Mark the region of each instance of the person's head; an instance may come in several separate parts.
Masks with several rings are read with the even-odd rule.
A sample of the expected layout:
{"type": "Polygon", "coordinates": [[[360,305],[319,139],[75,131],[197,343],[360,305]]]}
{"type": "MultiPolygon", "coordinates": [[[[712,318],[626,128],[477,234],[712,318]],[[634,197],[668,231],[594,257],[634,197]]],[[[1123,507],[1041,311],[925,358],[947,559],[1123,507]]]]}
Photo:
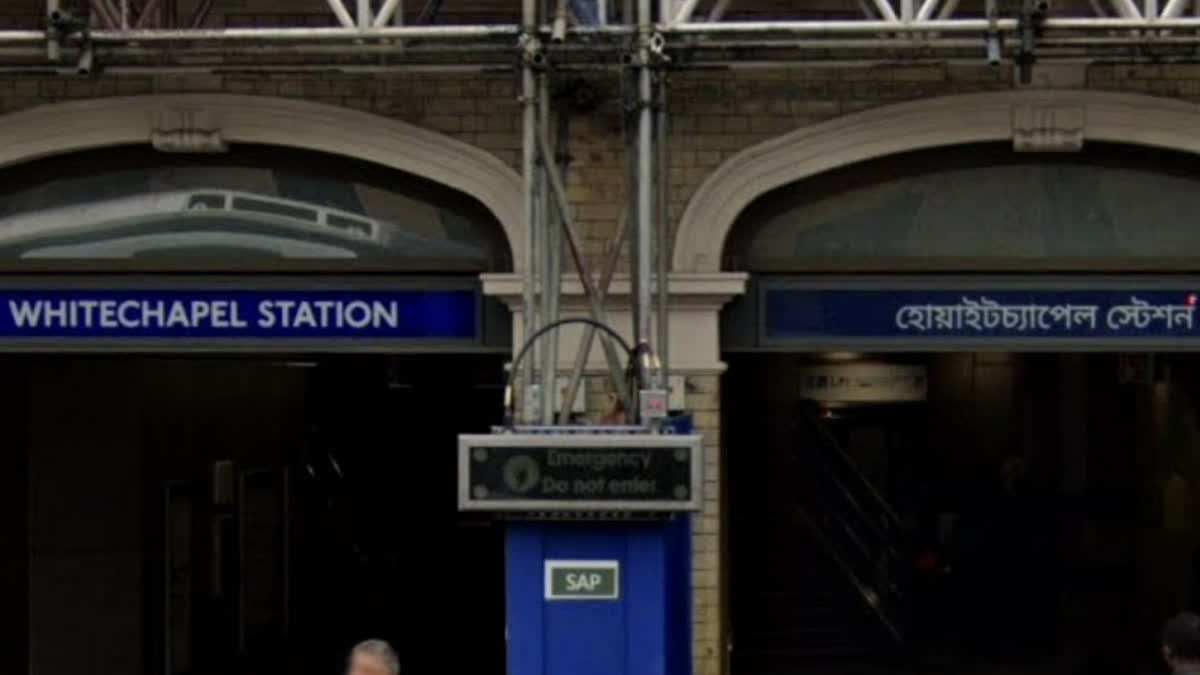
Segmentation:
{"type": "Polygon", "coordinates": [[[400,669],[398,656],[391,646],[385,641],[376,639],[371,639],[362,642],[355,646],[351,651],[348,664],[347,675],[399,675],[400,669]]]}
{"type": "Polygon", "coordinates": [[[1184,612],[1169,619],[1164,625],[1162,637],[1164,659],[1173,670],[1180,671],[1185,667],[1194,668],[1200,666],[1200,616],[1190,612],[1184,612]]]}

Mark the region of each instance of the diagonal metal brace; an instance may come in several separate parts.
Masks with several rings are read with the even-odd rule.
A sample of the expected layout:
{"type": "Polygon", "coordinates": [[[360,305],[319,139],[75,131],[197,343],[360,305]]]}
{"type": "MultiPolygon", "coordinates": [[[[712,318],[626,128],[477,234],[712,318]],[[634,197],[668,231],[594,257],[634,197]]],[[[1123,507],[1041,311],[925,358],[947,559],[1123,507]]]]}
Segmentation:
{"type": "MultiPolygon", "coordinates": [[[[589,324],[584,329],[580,341],[564,398],[559,423],[566,424],[569,419],[569,414],[577,395],[583,372],[595,338],[598,331],[596,327],[589,324]]],[[[628,236],[629,228],[628,206],[622,210],[614,245],[610,251],[601,274],[598,290],[601,304],[605,301],[619,262],[620,253],[628,236]]]]}
{"type": "MultiPolygon", "coordinates": [[[[557,171],[547,171],[552,192],[555,198],[568,247],[582,283],[592,319],[601,323],[608,324],[604,305],[591,274],[588,270],[574,226],[566,191],[562,178],[557,171]]],[[[621,360],[609,336],[601,335],[601,343],[610,374],[625,411],[633,411],[633,404],[624,376],[621,360]]],[[[553,166],[553,153],[548,133],[544,125],[539,125],[538,134],[538,145],[544,166],[553,166]]]]}

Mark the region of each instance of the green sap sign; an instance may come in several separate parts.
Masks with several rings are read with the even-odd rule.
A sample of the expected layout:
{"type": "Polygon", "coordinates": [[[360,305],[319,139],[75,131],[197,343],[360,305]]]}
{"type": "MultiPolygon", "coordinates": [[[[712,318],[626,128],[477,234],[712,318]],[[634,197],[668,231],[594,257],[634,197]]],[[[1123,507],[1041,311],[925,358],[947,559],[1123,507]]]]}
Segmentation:
{"type": "Polygon", "coordinates": [[[597,561],[593,560],[546,560],[545,565],[545,600],[616,600],[619,596],[619,562],[614,560],[597,561]]]}

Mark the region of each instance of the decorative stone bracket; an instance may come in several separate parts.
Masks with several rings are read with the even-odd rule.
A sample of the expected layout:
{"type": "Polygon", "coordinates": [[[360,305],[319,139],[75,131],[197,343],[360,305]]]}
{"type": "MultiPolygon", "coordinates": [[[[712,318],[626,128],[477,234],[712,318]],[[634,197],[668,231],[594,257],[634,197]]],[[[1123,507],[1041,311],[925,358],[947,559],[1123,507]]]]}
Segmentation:
{"type": "Polygon", "coordinates": [[[1086,114],[1083,105],[1030,105],[1014,105],[1012,119],[1013,148],[1018,152],[1077,152],[1082,149],[1085,135],[1086,114]]]}
{"type": "Polygon", "coordinates": [[[156,150],[168,153],[184,153],[207,154],[222,153],[228,151],[228,145],[224,139],[216,116],[203,110],[178,108],[171,108],[160,111],[153,116],[151,128],[150,141],[156,150]]]}

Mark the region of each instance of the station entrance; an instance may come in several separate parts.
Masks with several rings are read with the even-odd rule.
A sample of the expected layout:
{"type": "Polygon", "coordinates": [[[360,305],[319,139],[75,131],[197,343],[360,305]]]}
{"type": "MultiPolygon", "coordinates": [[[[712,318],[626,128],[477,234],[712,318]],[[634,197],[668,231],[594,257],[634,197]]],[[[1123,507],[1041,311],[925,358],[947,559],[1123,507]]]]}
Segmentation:
{"type": "Polygon", "coordinates": [[[212,155],[165,154],[136,146],[48,158],[0,172],[0,416],[8,433],[0,447],[0,672],[50,674],[209,675],[341,672],[350,646],[377,637],[395,645],[406,673],[463,672],[498,675],[505,670],[503,537],[498,524],[457,511],[455,441],[459,433],[486,432],[502,419],[503,361],[511,351],[511,319],[498,302],[482,297],[478,274],[511,269],[511,252],[496,217],[470,197],[411,175],[343,157],[264,146],[243,145],[212,155]]]}
{"type": "MultiPolygon", "coordinates": [[[[285,357],[275,358],[102,357],[6,358],[0,364],[8,440],[5,465],[26,467],[27,482],[12,476],[11,513],[25,514],[25,533],[14,532],[15,550],[28,550],[27,617],[4,625],[29,625],[30,657],[38,672],[223,673],[338,673],[348,646],[369,636],[385,637],[397,647],[409,672],[435,672],[448,665],[470,672],[503,673],[503,558],[499,527],[456,513],[454,439],[458,430],[487,431],[499,418],[501,357],[285,357]],[[446,649],[464,635],[472,635],[470,650],[446,649]]],[[[18,616],[23,606],[5,606],[18,616]]]]}
{"type": "Polygon", "coordinates": [[[727,493],[728,634],[733,675],[802,672],[1041,673],[1162,673],[1159,630],[1167,616],[1200,605],[1200,528],[1195,520],[1199,324],[1195,320],[1200,232],[1183,214],[1198,205],[1194,157],[1089,142],[1081,153],[1066,155],[1015,154],[1009,144],[954,147],[886,157],[837,169],[760,196],[734,222],[723,252],[725,269],[750,272],[748,293],[723,309],[722,449],[727,493]]]}
{"type": "Polygon", "coordinates": [[[913,668],[916,672],[1158,673],[1158,631],[1164,616],[1196,606],[1198,549],[1192,495],[1197,479],[1200,358],[1187,354],[1132,355],[965,352],[879,356],[857,354],[731,355],[725,390],[731,537],[734,673],[794,672],[799,667],[913,668]],[[926,384],[891,392],[910,401],[842,404],[805,398],[803,380],[840,372],[874,385],[877,398],[888,398],[886,378],[927,378],[926,384]],[[915,387],[928,387],[918,401],[915,387]]]}

